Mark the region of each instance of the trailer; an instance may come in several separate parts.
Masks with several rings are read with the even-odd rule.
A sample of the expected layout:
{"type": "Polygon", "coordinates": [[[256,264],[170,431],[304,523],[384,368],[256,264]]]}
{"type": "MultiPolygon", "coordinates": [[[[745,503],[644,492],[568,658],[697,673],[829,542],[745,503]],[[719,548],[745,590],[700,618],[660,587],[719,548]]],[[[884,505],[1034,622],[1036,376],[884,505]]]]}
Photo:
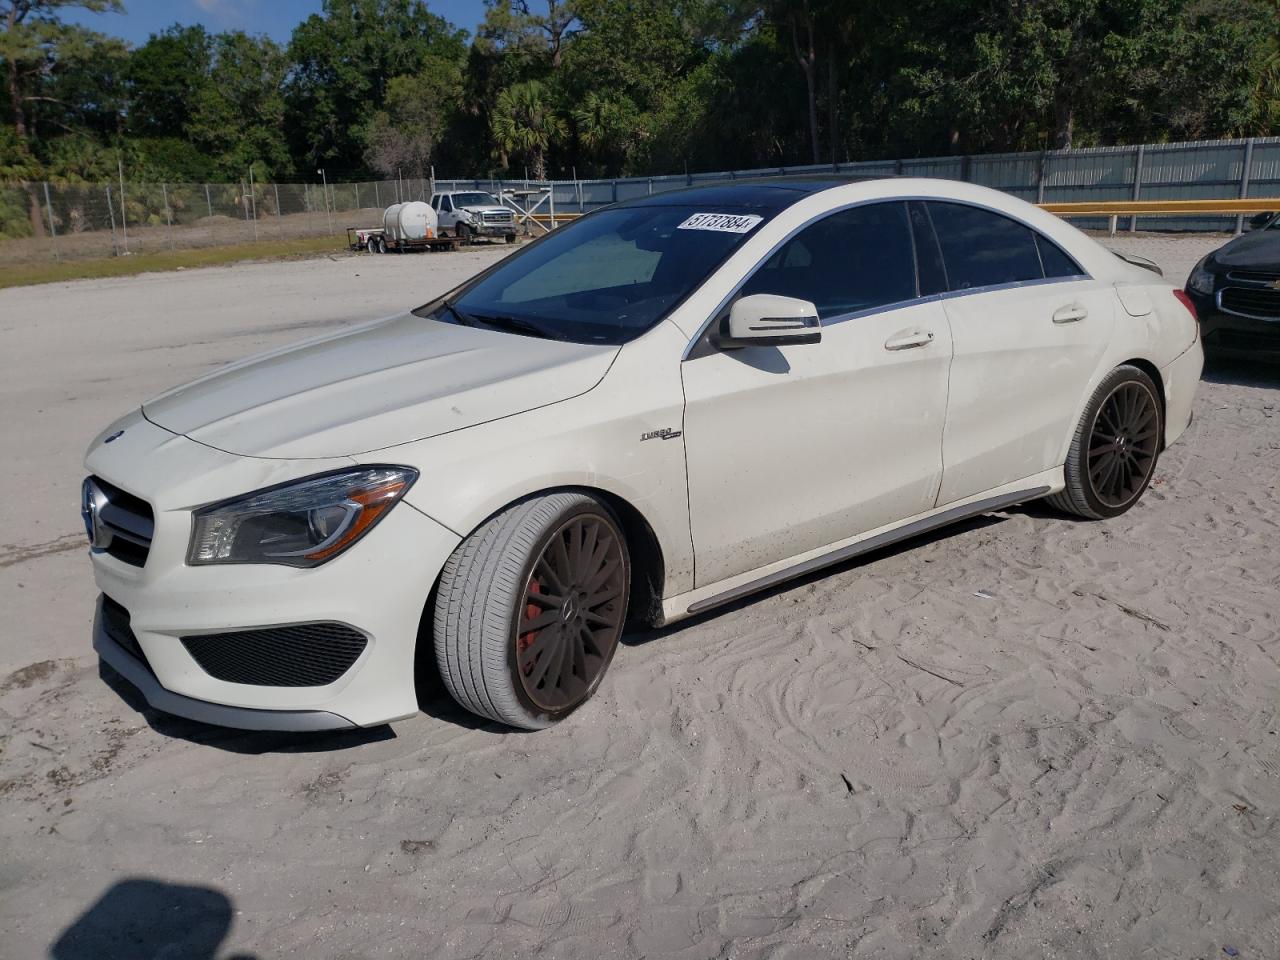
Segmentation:
{"type": "Polygon", "coordinates": [[[401,253],[423,250],[431,251],[455,249],[463,244],[464,240],[455,236],[431,236],[414,239],[398,239],[389,235],[385,228],[367,228],[347,227],[348,248],[354,252],[384,253],[393,252],[401,253]]]}

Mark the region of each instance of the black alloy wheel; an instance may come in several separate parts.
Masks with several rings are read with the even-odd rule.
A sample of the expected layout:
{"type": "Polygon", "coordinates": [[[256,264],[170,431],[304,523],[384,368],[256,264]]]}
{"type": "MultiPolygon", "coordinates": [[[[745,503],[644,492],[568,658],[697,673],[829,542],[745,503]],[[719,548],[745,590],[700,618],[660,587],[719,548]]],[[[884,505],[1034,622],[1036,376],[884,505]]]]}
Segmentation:
{"type": "Polygon", "coordinates": [[[1158,455],[1160,418],[1158,401],[1145,383],[1134,380],[1118,384],[1103,403],[1095,416],[1088,449],[1088,475],[1093,494],[1110,509],[1122,509],[1130,505],[1148,485],[1158,455]]]}
{"type": "Polygon", "coordinates": [[[1063,469],[1064,489],[1047,497],[1049,504],[1064,512],[1089,519],[1104,519],[1118,516],[1134,506],[1150,484],[1162,447],[1164,416],[1158,384],[1146,370],[1125,363],[1106,373],[1089,399],[1072,435],[1063,469]]]}
{"type": "Polygon", "coordinates": [[[514,628],[515,670],[525,696],[536,708],[554,713],[570,710],[589,697],[598,685],[614,653],[622,630],[627,586],[627,566],[621,539],[612,522],[602,514],[584,513],[572,517],[547,538],[529,574],[514,628]]]}

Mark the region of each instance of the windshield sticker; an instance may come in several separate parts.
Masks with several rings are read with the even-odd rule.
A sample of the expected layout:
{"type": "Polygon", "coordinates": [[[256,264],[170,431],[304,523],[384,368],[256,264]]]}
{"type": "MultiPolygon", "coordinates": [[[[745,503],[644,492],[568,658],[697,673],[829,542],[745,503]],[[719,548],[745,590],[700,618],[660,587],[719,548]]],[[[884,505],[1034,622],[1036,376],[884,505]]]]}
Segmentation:
{"type": "Polygon", "coordinates": [[[737,215],[718,213],[696,213],[679,225],[677,229],[686,230],[701,230],[734,233],[747,233],[762,221],[763,217],[759,215],[737,215]]]}

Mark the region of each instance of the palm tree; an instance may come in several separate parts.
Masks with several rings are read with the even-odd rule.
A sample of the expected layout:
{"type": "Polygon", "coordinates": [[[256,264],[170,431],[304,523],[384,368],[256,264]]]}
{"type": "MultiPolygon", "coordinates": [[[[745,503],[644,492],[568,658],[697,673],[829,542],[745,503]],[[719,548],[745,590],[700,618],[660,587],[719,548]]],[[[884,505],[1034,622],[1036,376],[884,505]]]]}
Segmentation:
{"type": "Polygon", "coordinates": [[[505,152],[518,151],[524,154],[533,172],[534,179],[546,180],[545,156],[548,149],[567,134],[566,123],[553,111],[545,86],[537,81],[527,81],[502,90],[497,97],[492,120],[492,131],[499,148],[505,152]]]}

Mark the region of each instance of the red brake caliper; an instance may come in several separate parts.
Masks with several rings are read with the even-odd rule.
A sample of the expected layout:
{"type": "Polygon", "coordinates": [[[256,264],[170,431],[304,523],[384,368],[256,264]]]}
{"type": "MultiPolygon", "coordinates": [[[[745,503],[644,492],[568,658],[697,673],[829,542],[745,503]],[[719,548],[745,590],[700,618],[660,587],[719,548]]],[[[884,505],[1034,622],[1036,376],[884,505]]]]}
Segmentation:
{"type": "MultiPolygon", "coordinates": [[[[539,631],[530,631],[518,636],[517,641],[517,653],[523,653],[532,645],[539,631]]],[[[532,620],[542,611],[536,603],[526,603],[525,618],[532,620]]],[[[543,592],[540,582],[534,578],[530,580],[529,593],[539,594],[543,592]]],[[[533,668],[535,661],[532,661],[522,669],[525,675],[529,675],[533,668]]]]}

